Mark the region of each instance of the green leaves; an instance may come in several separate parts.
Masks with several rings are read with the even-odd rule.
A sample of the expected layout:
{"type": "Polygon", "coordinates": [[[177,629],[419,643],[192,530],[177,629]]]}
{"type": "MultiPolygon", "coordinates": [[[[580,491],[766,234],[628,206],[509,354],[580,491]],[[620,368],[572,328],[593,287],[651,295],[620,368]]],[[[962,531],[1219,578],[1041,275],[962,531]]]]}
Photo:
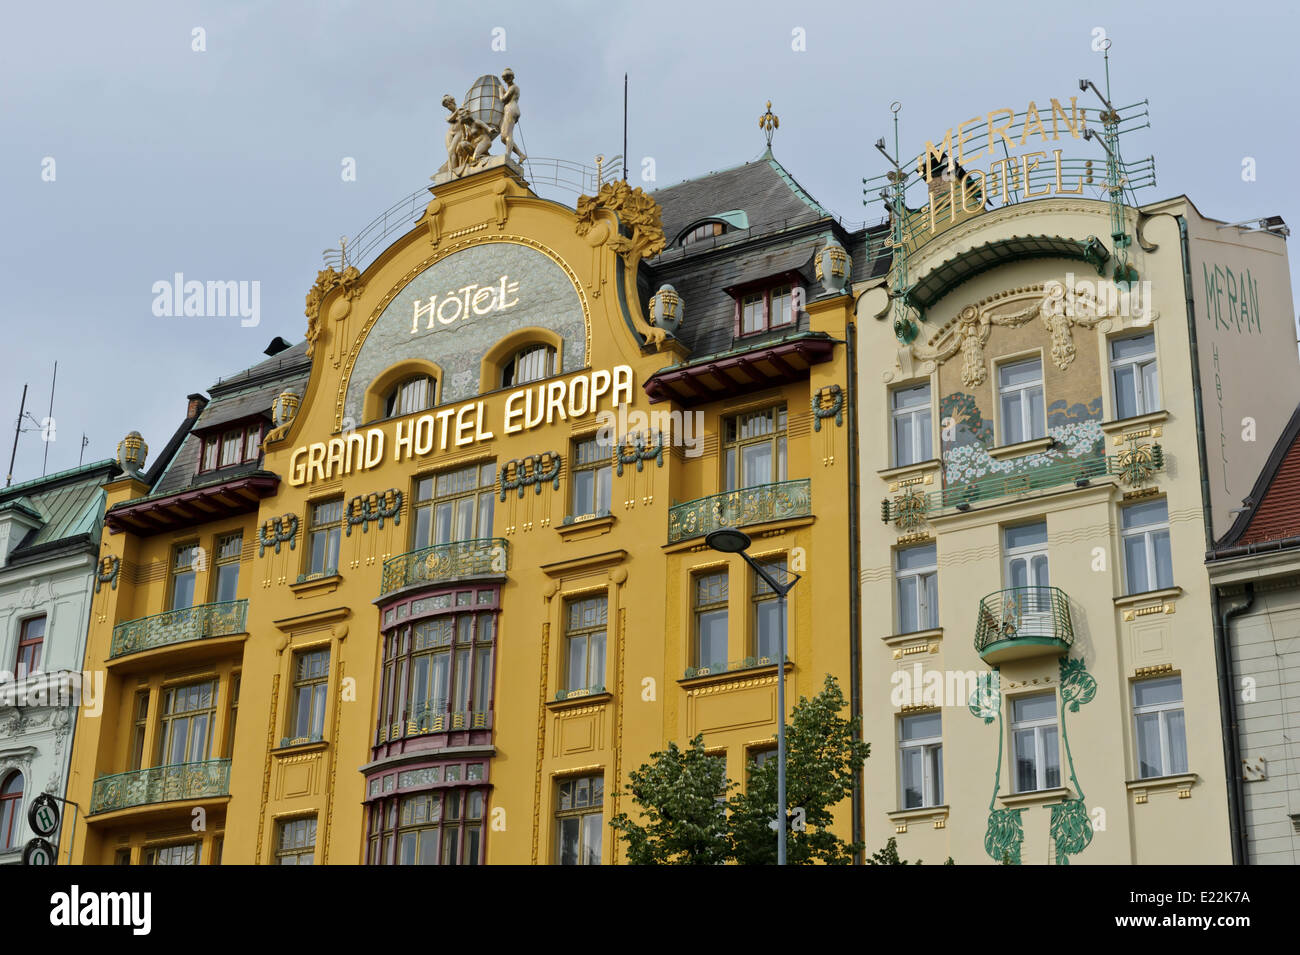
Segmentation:
{"type": "Polygon", "coordinates": [[[1069,856],[1080,852],[1090,844],[1093,834],[1093,828],[1082,798],[1065,801],[1051,807],[1050,832],[1055,845],[1057,865],[1065,865],[1069,863],[1069,856]]]}
{"type": "MultiPolygon", "coordinates": [[[[718,798],[739,785],[726,779],[721,760],[704,752],[702,735],[695,737],[686,751],[673,744],[631,773],[627,791],[641,811],[638,821],[621,812],[611,823],[628,845],[629,861],[635,864],[715,864],[729,860],[744,864],[776,864],[776,835],[771,825],[777,814],[777,759],[770,759],[761,767],[749,763],[746,789],[723,803],[718,798]]],[[[837,808],[848,799],[869,753],[869,745],[859,739],[859,722],[839,716],[848,704],[835,679],[827,675],[823,690],[811,699],[804,698],[793,708],[787,728],[787,864],[849,864],[861,845],[847,843],[832,832],[837,808]]]]}

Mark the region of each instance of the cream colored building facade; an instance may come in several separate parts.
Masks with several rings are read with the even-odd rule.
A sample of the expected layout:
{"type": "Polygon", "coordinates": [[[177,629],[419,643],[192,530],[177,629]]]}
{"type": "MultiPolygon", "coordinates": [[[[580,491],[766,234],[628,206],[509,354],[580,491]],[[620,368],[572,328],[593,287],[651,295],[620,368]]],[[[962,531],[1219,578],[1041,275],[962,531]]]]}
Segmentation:
{"type": "Polygon", "coordinates": [[[896,835],[903,859],[964,864],[1187,864],[1232,862],[1210,588],[1203,564],[1207,544],[1226,529],[1300,394],[1284,238],[1266,231],[1238,229],[1204,218],[1186,197],[1123,210],[1123,239],[1116,243],[1111,202],[1060,194],[965,215],[906,247],[903,282],[895,274],[856,286],[862,471],[861,593],[864,615],[861,652],[864,735],[874,745],[865,772],[865,840],[870,847],[896,835]],[[1115,287],[1116,264],[1125,259],[1138,275],[1132,290],[1115,287]],[[915,337],[897,334],[896,319],[911,313],[915,337]]]}

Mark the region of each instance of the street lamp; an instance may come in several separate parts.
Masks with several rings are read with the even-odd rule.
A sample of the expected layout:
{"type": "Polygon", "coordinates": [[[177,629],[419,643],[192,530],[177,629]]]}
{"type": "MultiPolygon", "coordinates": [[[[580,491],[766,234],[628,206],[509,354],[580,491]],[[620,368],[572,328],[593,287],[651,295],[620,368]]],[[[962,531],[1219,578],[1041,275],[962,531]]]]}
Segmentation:
{"type": "Polygon", "coordinates": [[[707,534],[705,540],[710,548],[719,552],[739,554],[754,571],[779,597],[779,614],[777,662],[778,668],[778,771],[777,816],[775,823],[778,838],[777,853],[777,865],[786,865],[786,830],[787,822],[786,797],[785,695],[786,625],[786,595],[801,578],[787,569],[784,573],[789,580],[785,583],[778,582],[767,569],[750,557],[746,551],[752,542],[749,536],[736,528],[726,527],[707,534]]]}

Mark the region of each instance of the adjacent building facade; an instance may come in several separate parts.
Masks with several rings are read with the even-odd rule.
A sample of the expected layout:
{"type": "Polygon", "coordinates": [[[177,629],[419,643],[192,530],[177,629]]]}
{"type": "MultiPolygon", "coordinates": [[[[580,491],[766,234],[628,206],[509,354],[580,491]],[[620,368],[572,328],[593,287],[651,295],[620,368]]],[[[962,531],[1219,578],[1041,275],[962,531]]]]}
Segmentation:
{"type": "Polygon", "coordinates": [[[67,781],[73,733],[81,701],[89,714],[98,706],[94,673],[82,684],[82,665],[91,604],[96,594],[117,586],[111,567],[98,561],[105,496],[102,486],[118,472],[113,462],[103,461],[0,489],[0,825],[0,864],[20,862],[24,845],[33,837],[26,818],[31,799],[42,792],[63,797],[67,781]]]}
{"type": "Polygon", "coordinates": [[[857,286],[859,408],[862,454],[862,508],[877,508],[879,521],[862,521],[862,603],[892,611],[865,618],[862,633],[864,736],[874,744],[866,770],[867,844],[896,835],[903,857],[971,863],[1229,863],[1233,858],[1212,591],[1199,555],[1228,527],[1300,392],[1284,236],[1205,219],[1186,197],[1135,206],[1120,163],[1108,178],[1066,155],[1079,152],[1087,125],[1117,153],[1116,117],[1054,99],[1050,108],[990,112],[989,133],[953,162],[951,141],[928,144],[915,173],[928,190],[926,206],[892,208],[889,276],[857,286]],[[1003,158],[997,122],[1011,119],[1009,144],[1041,151],[1003,158]],[[963,168],[993,143],[998,157],[984,173],[963,168]]]}
{"type": "MultiPolygon", "coordinates": [[[[307,340],[210,389],[149,472],[136,435],[123,446],[124,476],[109,485],[105,555],[120,567],[117,587],[96,595],[86,665],[106,670],[105,719],[80,721],[70,790],[90,811],[75,829],[75,857],[84,863],[609,864],[621,861],[608,819],[626,807],[626,774],[667,744],[701,735],[737,780],[775,747],[777,679],[783,668],[790,703],[818,691],[828,673],[852,691],[852,408],[848,400],[853,236],[796,183],[768,151],[759,160],[649,195],[613,179],[571,207],[535,195],[522,168],[500,157],[439,172],[423,217],[369,262],[322,271],[307,300],[307,340]],[[786,612],[739,556],[709,550],[703,536],[727,524],[747,530],[753,558],[802,575],[786,612]],[[789,634],[786,661],[776,659],[781,627],[789,634]]],[[[847,803],[836,826],[847,839],[856,827],[847,803]]]]}
{"type": "Polygon", "coordinates": [[[1223,735],[1229,758],[1230,831],[1237,861],[1248,864],[1296,864],[1300,859],[1300,773],[1297,769],[1295,745],[1300,707],[1300,549],[1300,408],[1296,409],[1228,532],[1216,541],[1207,561],[1217,600],[1214,625],[1219,648],[1224,707],[1223,735]]]}

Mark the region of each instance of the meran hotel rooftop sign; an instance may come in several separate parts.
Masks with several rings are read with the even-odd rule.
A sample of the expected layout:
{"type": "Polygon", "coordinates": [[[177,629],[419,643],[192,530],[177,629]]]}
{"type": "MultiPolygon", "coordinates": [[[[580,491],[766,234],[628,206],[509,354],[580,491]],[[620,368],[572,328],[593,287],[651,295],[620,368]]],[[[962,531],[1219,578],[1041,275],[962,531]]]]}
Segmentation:
{"type": "MultiPolygon", "coordinates": [[[[1018,194],[1023,198],[1041,198],[1050,195],[1082,195],[1084,190],[1083,175],[1079,173],[1071,185],[1064,181],[1062,149],[1058,148],[1011,155],[1011,151],[1025,147],[1035,136],[1038,143],[1059,142],[1063,132],[1073,139],[1083,138],[1086,122],[1084,110],[1078,106],[1077,97],[1070,97],[1068,110],[1056,97],[1042,111],[1032,99],[1022,115],[1009,108],[999,108],[966,120],[954,130],[950,127],[937,145],[930,140],[917,160],[917,172],[928,184],[937,169],[943,169],[943,179],[949,183],[948,214],[950,218],[960,201],[961,210],[971,213],[981,212],[986,200],[1018,194]],[[954,164],[964,169],[965,163],[997,155],[1001,145],[1003,156],[988,160],[987,170],[969,170],[962,180],[959,199],[954,164]],[[1054,175],[1047,180],[1039,166],[1049,162],[1054,175]],[[1042,184],[1036,191],[1033,186],[1036,181],[1042,184]]],[[[932,191],[929,203],[929,229],[935,231],[942,205],[937,205],[932,191]]]]}

